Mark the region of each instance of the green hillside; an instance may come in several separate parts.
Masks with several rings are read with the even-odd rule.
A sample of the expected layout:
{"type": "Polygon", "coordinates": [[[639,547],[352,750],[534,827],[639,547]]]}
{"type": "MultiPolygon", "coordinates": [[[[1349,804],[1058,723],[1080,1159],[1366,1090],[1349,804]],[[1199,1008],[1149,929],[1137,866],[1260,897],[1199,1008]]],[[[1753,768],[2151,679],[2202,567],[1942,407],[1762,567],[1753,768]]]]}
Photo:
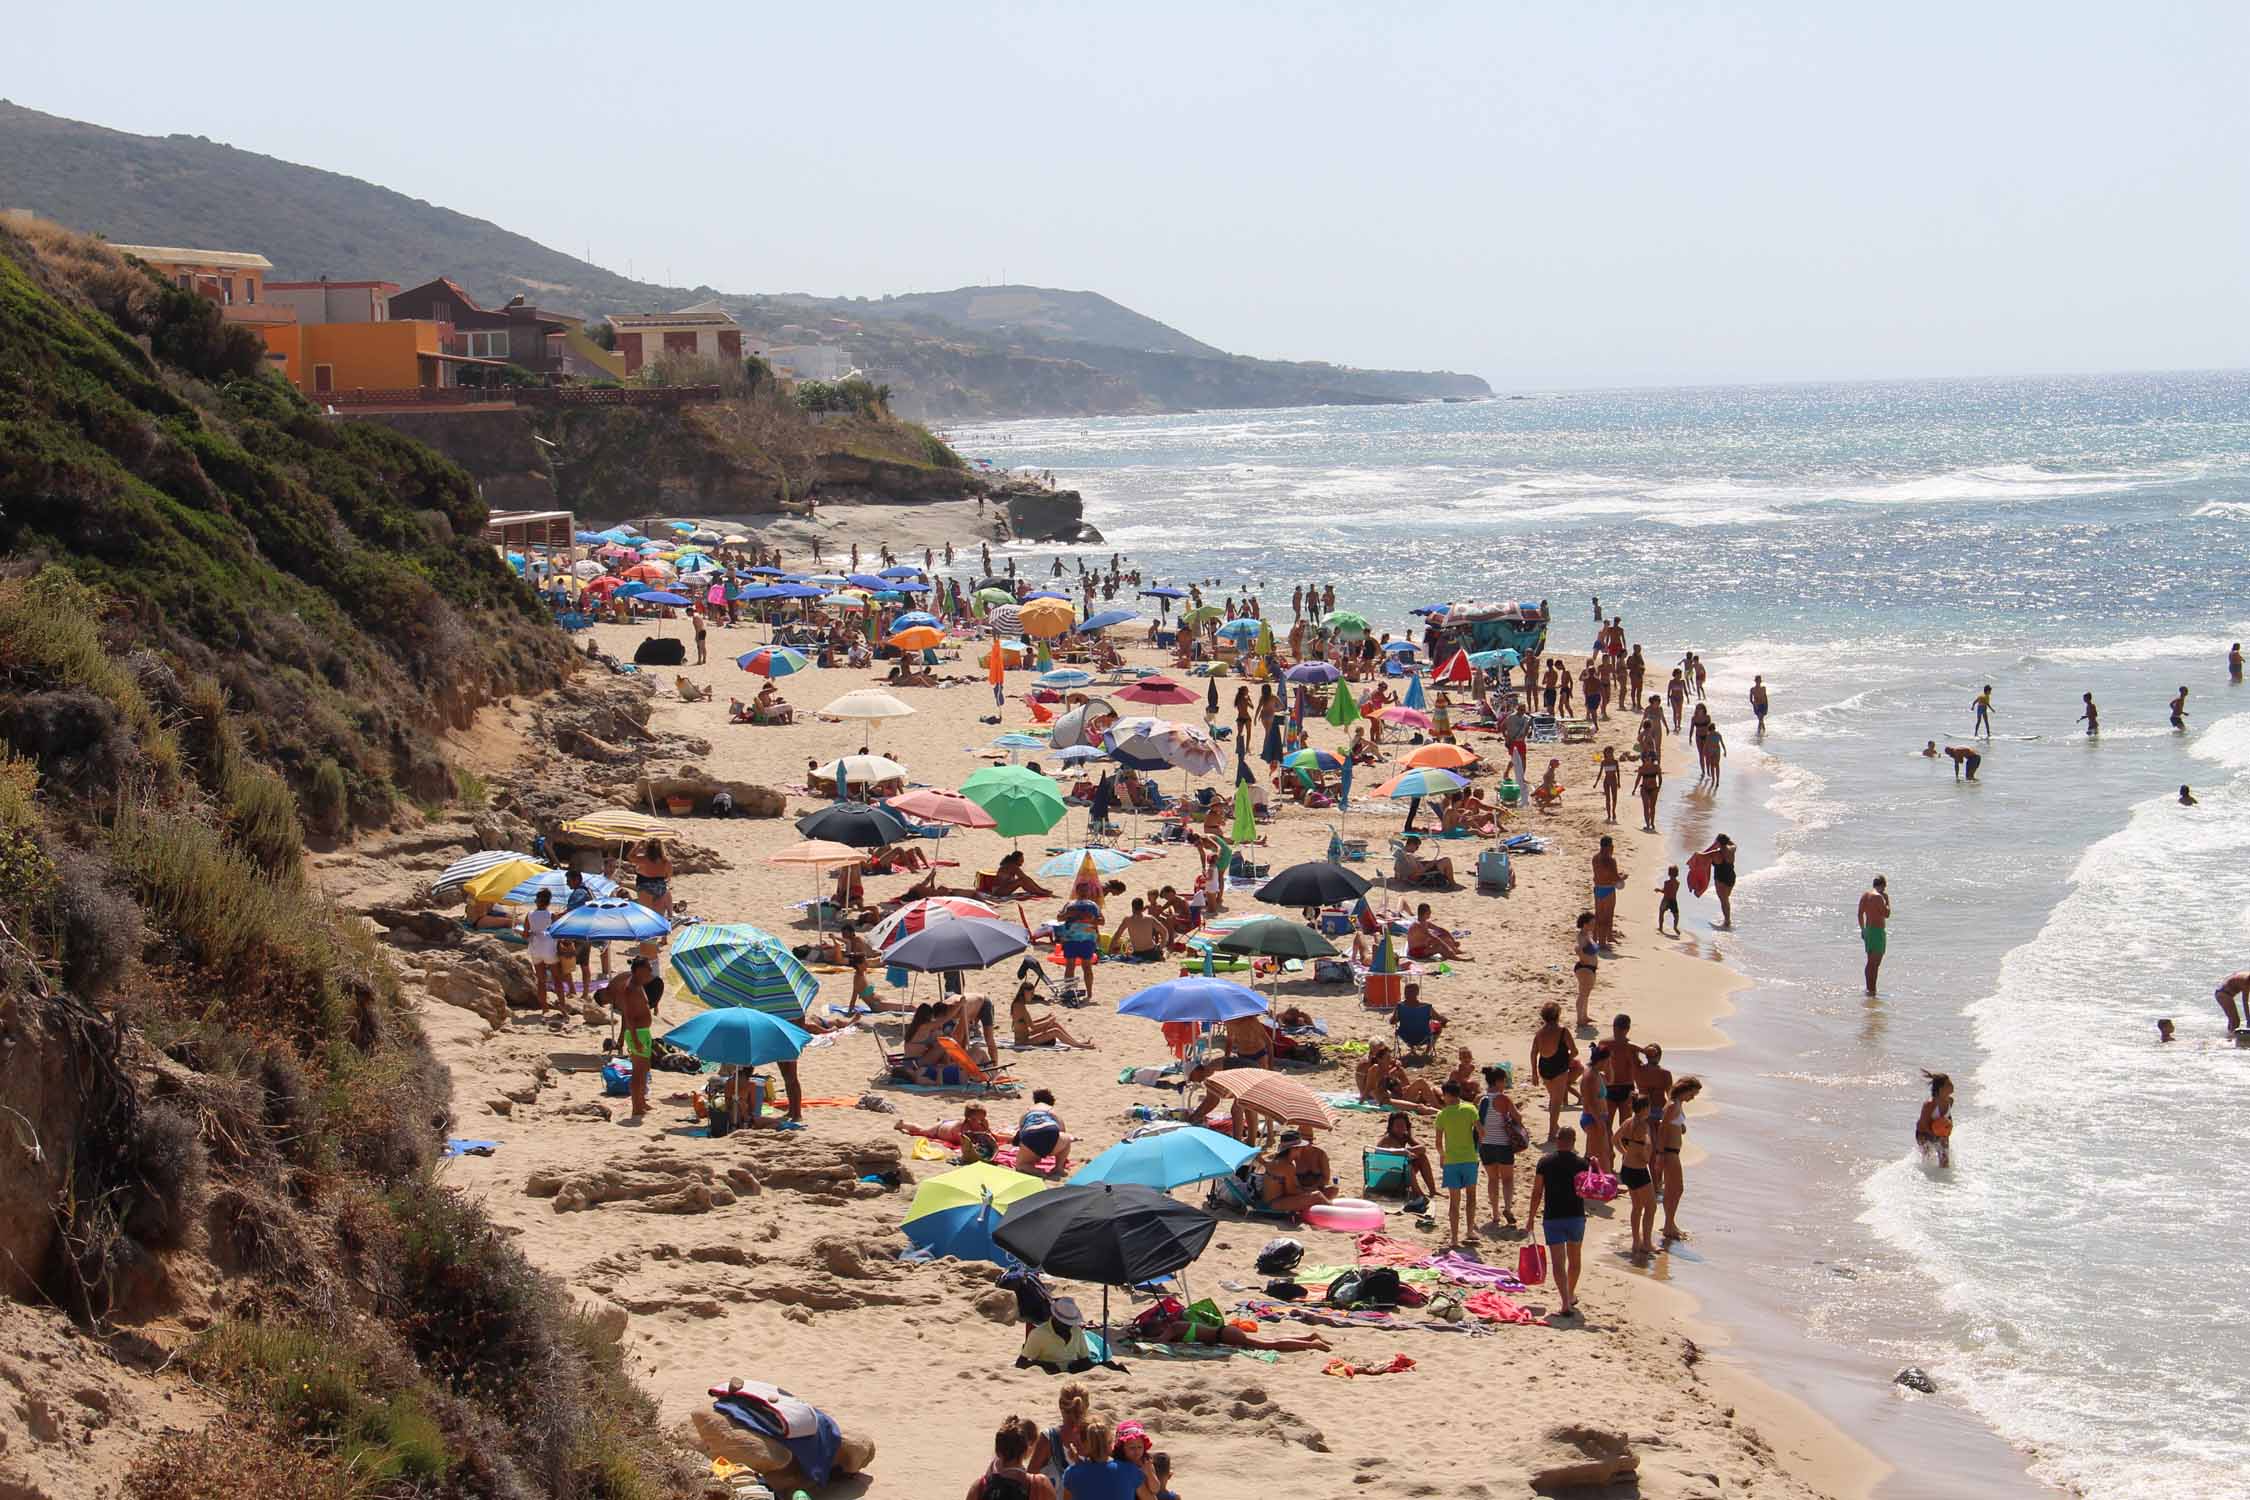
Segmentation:
{"type": "Polygon", "coordinates": [[[928,322],[1005,338],[1022,337],[1086,343],[1130,350],[1221,357],[1225,352],[1097,293],[1013,285],[961,288],[949,291],[889,296],[868,304],[867,315],[889,321],[928,322]]]}

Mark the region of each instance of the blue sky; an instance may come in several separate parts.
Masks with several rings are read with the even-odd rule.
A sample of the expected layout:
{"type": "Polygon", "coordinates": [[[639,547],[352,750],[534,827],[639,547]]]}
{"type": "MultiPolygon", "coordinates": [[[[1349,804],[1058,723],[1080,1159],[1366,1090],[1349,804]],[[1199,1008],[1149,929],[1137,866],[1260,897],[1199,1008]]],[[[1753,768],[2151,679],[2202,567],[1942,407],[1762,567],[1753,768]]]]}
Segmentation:
{"type": "Polygon", "coordinates": [[[1505,387],[2229,366],[2250,363],[2250,5],[2209,3],[1732,4],[1088,5],[393,4],[372,11],[244,3],[183,23],[176,7],[113,0],[10,17],[5,91],[16,103],[141,133],[185,132],[370,179],[643,277],[738,290],[870,295],[1007,279],[1098,290],[1218,345],[1259,355],[1472,370],[1505,387]]]}

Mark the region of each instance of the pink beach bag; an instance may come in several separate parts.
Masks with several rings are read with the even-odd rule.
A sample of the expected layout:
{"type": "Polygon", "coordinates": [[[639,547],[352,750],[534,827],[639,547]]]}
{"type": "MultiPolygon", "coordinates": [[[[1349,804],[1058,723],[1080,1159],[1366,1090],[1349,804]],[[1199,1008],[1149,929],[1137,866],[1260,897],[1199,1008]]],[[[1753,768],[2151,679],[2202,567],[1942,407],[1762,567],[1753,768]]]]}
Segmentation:
{"type": "Polygon", "coordinates": [[[1526,1287],[1541,1285],[1546,1279],[1548,1264],[1548,1253],[1542,1245],[1526,1244],[1519,1248],[1517,1268],[1517,1280],[1526,1287]]]}
{"type": "Polygon", "coordinates": [[[1592,1167],[1576,1175],[1575,1186],[1578,1195],[1582,1198],[1605,1203],[1613,1200],[1618,1196],[1620,1189],[1619,1179],[1614,1175],[1592,1167]]]}

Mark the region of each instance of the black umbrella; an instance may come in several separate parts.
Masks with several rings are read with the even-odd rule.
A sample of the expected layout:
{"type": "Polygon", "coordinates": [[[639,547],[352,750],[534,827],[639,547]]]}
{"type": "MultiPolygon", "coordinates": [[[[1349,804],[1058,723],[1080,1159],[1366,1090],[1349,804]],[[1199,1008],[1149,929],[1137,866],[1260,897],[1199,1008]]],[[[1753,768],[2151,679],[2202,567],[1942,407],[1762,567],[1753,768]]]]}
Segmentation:
{"type": "Polygon", "coordinates": [[[1296,864],[1274,876],[1256,891],[1257,900],[1282,907],[1311,908],[1354,901],[1367,892],[1369,884],[1364,878],[1340,864],[1325,859],[1296,864]]]}
{"type": "Polygon", "coordinates": [[[1024,927],[987,918],[960,917],[932,923],[891,946],[883,956],[889,965],[918,972],[938,972],[984,968],[1029,947],[1029,935],[1024,927]]]}
{"type": "Polygon", "coordinates": [[[838,803],[798,819],[797,828],[809,839],[820,839],[858,848],[877,848],[906,841],[913,836],[902,819],[886,807],[838,803]]]}
{"type": "Polygon", "coordinates": [[[1010,1206],[993,1236],[995,1243],[1045,1274],[1103,1284],[1103,1330],[1106,1338],[1109,1287],[1135,1285],[1180,1270],[1201,1255],[1218,1225],[1213,1216],[1150,1187],[1128,1184],[1092,1183],[1057,1187],[1022,1199],[1010,1206]]]}
{"type": "Polygon", "coordinates": [[[1220,705],[1217,684],[1217,679],[1214,677],[1207,680],[1206,717],[1214,717],[1218,714],[1220,705]]]}

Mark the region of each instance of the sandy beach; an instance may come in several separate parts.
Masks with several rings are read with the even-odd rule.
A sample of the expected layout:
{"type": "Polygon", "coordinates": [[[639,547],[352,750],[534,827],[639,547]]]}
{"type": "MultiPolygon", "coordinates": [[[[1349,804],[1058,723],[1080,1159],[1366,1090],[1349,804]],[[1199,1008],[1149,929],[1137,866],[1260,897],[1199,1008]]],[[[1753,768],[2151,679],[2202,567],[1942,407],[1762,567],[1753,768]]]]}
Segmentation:
{"type": "MultiPolygon", "coordinates": [[[[630,1363],[686,1437],[711,1385],[738,1373],[788,1386],[879,1447],[861,1494],[904,1497],[955,1493],[983,1470],[992,1430],[1009,1413],[1051,1422],[1059,1378],[1013,1365],[1021,1332],[986,1263],[899,1264],[900,1224],[914,1182],[949,1165],[907,1158],[903,1191],[835,1181],[837,1162],[878,1163],[908,1143],[892,1126],[958,1116],[959,1100],[877,1089],[900,1113],[814,1106],[805,1133],[743,1132],[712,1141],[674,1095],[681,1075],[657,1073],[649,1122],[636,1130],[582,1111],[604,1101],[593,1065],[602,1029],[582,1020],[559,1034],[522,1012],[496,1028],[474,1011],[431,1001],[423,1019],[455,1082],[456,1135],[498,1142],[493,1154],[451,1161],[447,1180],[481,1196],[537,1264],[622,1325],[630,1363]],[[627,1200],[559,1212],[556,1182],[609,1173],[611,1181],[723,1190],[669,1194],[666,1213],[627,1200]],[[724,1192],[729,1168],[756,1177],[756,1191],[724,1192]]],[[[1638,1485],[1591,1492],[1653,1496],[1855,1496],[1873,1489],[1885,1467],[1805,1407],[1748,1377],[1694,1320],[1699,1281],[1720,1273],[1686,1245],[1641,1267],[1627,1259],[1623,1201],[1592,1207],[1578,1322],[1460,1330],[1324,1328],[1342,1357],[1367,1366],[1408,1354],[1415,1368],[1378,1377],[1336,1378],[1319,1352],[1200,1360],[1124,1355],[1131,1372],[1091,1371],[1097,1413],[1142,1419],[1175,1462],[1174,1487],[1186,1497],[1526,1494],[1559,1426],[1623,1434],[1638,1457],[1638,1485]]],[[[1543,1002],[1571,1004],[1571,921],[1587,900],[1587,860],[1603,828],[1598,798],[1575,791],[1556,815],[1513,814],[1508,829],[1543,833],[1551,851],[1518,860],[1518,886],[1506,899],[1463,885],[1431,896],[1438,920],[1463,933],[1469,960],[1428,981],[1426,995],[1480,1062],[1513,1061],[1517,1100],[1539,1136],[1545,1098],[1525,1080],[1528,1045],[1543,1002]]],[[[1592,1013],[1632,1012],[1637,1040],[1663,1042],[1675,1073],[1690,1074],[1739,982],[1708,935],[1658,939],[1650,929],[1663,845],[1628,816],[1612,829],[1627,873],[1617,955],[1604,963],[1592,1013]]],[[[1133,1105],[1172,1103],[1174,1094],[1118,1082],[1120,1068],[1167,1060],[1155,1025],[1115,1015],[1116,1001],[1173,970],[1104,963],[1093,1007],[1059,1012],[1095,1049],[1006,1053],[1023,1086],[1052,1088],[1083,1160],[1124,1135],[1133,1105]]],[[[681,703],[662,670],[649,728],[711,742],[697,764],[710,775],[791,789],[807,763],[860,748],[860,725],[729,726],[724,706],[758,685],[732,659],[765,638],[748,626],[711,631],[711,664],[684,669],[716,702],[681,703]]],[[[764,863],[823,800],[793,789],[787,819],[679,819],[678,837],[713,856],[672,885],[692,916],[757,924],[796,942],[811,934],[807,874],[764,863]]],[[[980,680],[904,693],[916,714],[875,727],[872,748],[910,765],[916,782],[950,788],[983,764],[992,703],[974,661],[940,669],[980,680]]],[[[401,900],[453,856],[427,836],[330,855],[319,876],[339,898],[363,907],[401,900]]],[[[501,784],[515,776],[569,788],[570,762],[526,760],[531,704],[503,704],[455,752],[501,784]]],[[[811,1098],[856,1101],[877,1077],[877,1040],[855,1029],[804,1054],[803,1078],[811,1098]]],[[[1186,1278],[1193,1292],[1232,1306],[1272,1225],[1229,1218],[1186,1278]]],[[[1387,1025],[1351,988],[1315,984],[1286,978],[1280,994],[1326,1021],[1331,1038],[1381,1039],[1387,1025]]],[[[1277,868],[1322,855],[1335,815],[1284,806],[1252,856],[1277,868]]],[[[1353,1112],[1323,1142],[1349,1196],[1383,1116],[1353,1112]]],[[[960,885],[1009,847],[993,834],[962,829],[930,847],[960,885]]],[[[881,673],[809,670],[778,684],[802,714],[881,673]]],[[[1176,845],[1121,874],[1132,895],[1194,879],[1193,849],[1176,845]]],[[[1360,798],[1346,825],[1381,857],[1398,809],[1360,798]]],[[[1352,1237],[1304,1229],[1308,1263],[1350,1264],[1352,1237]]],[[[1698,1196],[1692,1144],[1683,1226],[1724,1215],[1725,1203],[1698,1196]]],[[[1436,1249],[1444,1232],[1430,1232],[1394,1210],[1383,1233],[1436,1249]]],[[[1352,1091],[1348,1060],[1303,1076],[1316,1089],[1352,1091]]],[[[602,647],[628,659],[641,628],[598,627],[602,647]]],[[[1486,1259],[1512,1266],[1520,1240],[1513,1231],[1481,1241],[1486,1259]]],[[[675,986],[665,998],[659,1032],[697,1009],[675,986]]],[[[1554,1308],[1552,1283],[1519,1298],[1541,1319],[1554,1308]]],[[[844,1000],[847,975],[822,976],[822,1002],[844,1000]]],[[[1024,842],[1035,865],[1066,830],[1024,842]]],[[[1012,961],[991,972],[989,988],[1004,1002],[1012,961]]],[[[878,901],[914,877],[870,878],[878,901]]],[[[873,1030],[895,1046],[902,1017],[885,1017],[873,1030]]],[[[1027,1100],[993,1103],[1004,1129],[1027,1100]]],[[[1026,722],[1012,695],[1006,728],[1026,722]]],[[[1028,901],[1035,922],[1058,903],[1028,901]]],[[[1531,1175],[1519,1168],[1518,1218],[1531,1175]]],[[[1244,891],[1229,909],[1259,909],[1244,891]]]]}

